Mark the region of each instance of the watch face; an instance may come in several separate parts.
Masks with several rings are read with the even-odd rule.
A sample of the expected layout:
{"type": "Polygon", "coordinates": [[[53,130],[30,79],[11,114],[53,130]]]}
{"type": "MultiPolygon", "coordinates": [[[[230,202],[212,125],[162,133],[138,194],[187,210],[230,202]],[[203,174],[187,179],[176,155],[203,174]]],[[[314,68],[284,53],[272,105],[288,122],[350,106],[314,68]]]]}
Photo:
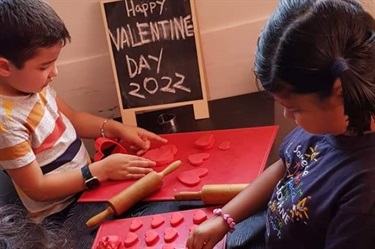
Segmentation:
{"type": "Polygon", "coordinates": [[[100,183],[98,179],[96,178],[98,177],[93,177],[85,181],[85,184],[88,190],[89,188],[90,190],[93,189],[98,188],[96,187],[100,186],[100,183]]]}

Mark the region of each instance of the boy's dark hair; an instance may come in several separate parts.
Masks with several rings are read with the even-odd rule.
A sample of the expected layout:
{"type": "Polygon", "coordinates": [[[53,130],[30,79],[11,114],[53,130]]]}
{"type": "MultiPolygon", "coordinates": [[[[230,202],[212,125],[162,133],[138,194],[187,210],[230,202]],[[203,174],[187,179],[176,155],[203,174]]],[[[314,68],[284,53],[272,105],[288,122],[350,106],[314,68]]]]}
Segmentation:
{"type": "Polygon", "coordinates": [[[332,94],[334,81],[338,76],[341,80],[343,92],[344,110],[349,119],[348,130],[360,134],[369,129],[371,120],[375,113],[375,20],[361,6],[356,0],[280,0],[278,7],[266,25],[259,38],[254,70],[264,89],[272,93],[292,92],[298,94],[316,93],[323,98],[332,94]],[[337,62],[346,68],[338,73],[334,71],[337,62]]]}
{"type": "Polygon", "coordinates": [[[26,61],[32,58],[38,48],[44,48],[52,46],[60,42],[64,45],[70,41],[70,35],[63,22],[53,9],[45,2],[41,0],[0,0],[0,57],[4,57],[13,63],[17,68],[21,69],[26,61]]]}

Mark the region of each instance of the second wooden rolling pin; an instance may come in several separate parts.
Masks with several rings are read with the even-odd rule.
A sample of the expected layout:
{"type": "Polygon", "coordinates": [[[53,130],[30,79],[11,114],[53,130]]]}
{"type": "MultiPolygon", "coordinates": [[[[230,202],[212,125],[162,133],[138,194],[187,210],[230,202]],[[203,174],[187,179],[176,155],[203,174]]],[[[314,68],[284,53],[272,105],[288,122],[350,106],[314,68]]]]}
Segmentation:
{"type": "Polygon", "coordinates": [[[87,227],[92,227],[100,223],[108,216],[112,214],[119,215],[126,211],[139,201],[140,201],[162,187],[164,177],[175,170],[182,164],[179,160],[172,163],[168,166],[162,171],[158,172],[153,171],[144,176],[121,192],[113,197],[108,201],[108,205],[107,209],[98,214],[87,221],[86,224],[87,227]]]}
{"type": "Polygon", "coordinates": [[[225,204],[240,192],[248,186],[248,184],[207,184],[209,185],[204,185],[200,191],[192,192],[179,192],[174,195],[175,200],[201,200],[205,204],[225,204]]]}

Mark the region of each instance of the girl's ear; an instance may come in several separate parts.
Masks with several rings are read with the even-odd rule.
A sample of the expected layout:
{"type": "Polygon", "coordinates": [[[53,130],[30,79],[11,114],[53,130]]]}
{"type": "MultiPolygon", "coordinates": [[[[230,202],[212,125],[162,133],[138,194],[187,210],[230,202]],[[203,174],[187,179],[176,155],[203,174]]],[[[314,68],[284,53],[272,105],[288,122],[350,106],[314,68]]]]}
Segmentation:
{"type": "Polygon", "coordinates": [[[10,64],[9,60],[6,59],[2,57],[0,57],[0,77],[7,77],[9,76],[11,72],[10,68],[10,64]]]}
{"type": "Polygon", "coordinates": [[[334,83],[333,88],[332,95],[335,96],[339,97],[343,97],[342,83],[341,82],[340,78],[337,78],[334,83]]]}

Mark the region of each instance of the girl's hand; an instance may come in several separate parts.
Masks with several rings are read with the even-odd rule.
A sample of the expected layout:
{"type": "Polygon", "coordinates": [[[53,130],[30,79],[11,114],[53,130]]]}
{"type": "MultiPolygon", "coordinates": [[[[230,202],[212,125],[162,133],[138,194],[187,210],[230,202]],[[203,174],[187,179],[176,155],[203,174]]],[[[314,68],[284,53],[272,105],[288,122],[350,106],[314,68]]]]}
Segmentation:
{"type": "Polygon", "coordinates": [[[109,156],[100,161],[93,163],[90,167],[91,171],[93,175],[98,177],[99,181],[116,180],[131,180],[138,179],[153,171],[152,166],[153,168],[156,164],[155,162],[144,158],[132,155],[116,153],[109,156]]]}
{"type": "Polygon", "coordinates": [[[207,220],[195,228],[189,236],[186,243],[186,247],[189,249],[209,249],[214,247],[225,235],[228,232],[229,228],[225,221],[220,217],[215,216],[208,220],[207,220]]]}

